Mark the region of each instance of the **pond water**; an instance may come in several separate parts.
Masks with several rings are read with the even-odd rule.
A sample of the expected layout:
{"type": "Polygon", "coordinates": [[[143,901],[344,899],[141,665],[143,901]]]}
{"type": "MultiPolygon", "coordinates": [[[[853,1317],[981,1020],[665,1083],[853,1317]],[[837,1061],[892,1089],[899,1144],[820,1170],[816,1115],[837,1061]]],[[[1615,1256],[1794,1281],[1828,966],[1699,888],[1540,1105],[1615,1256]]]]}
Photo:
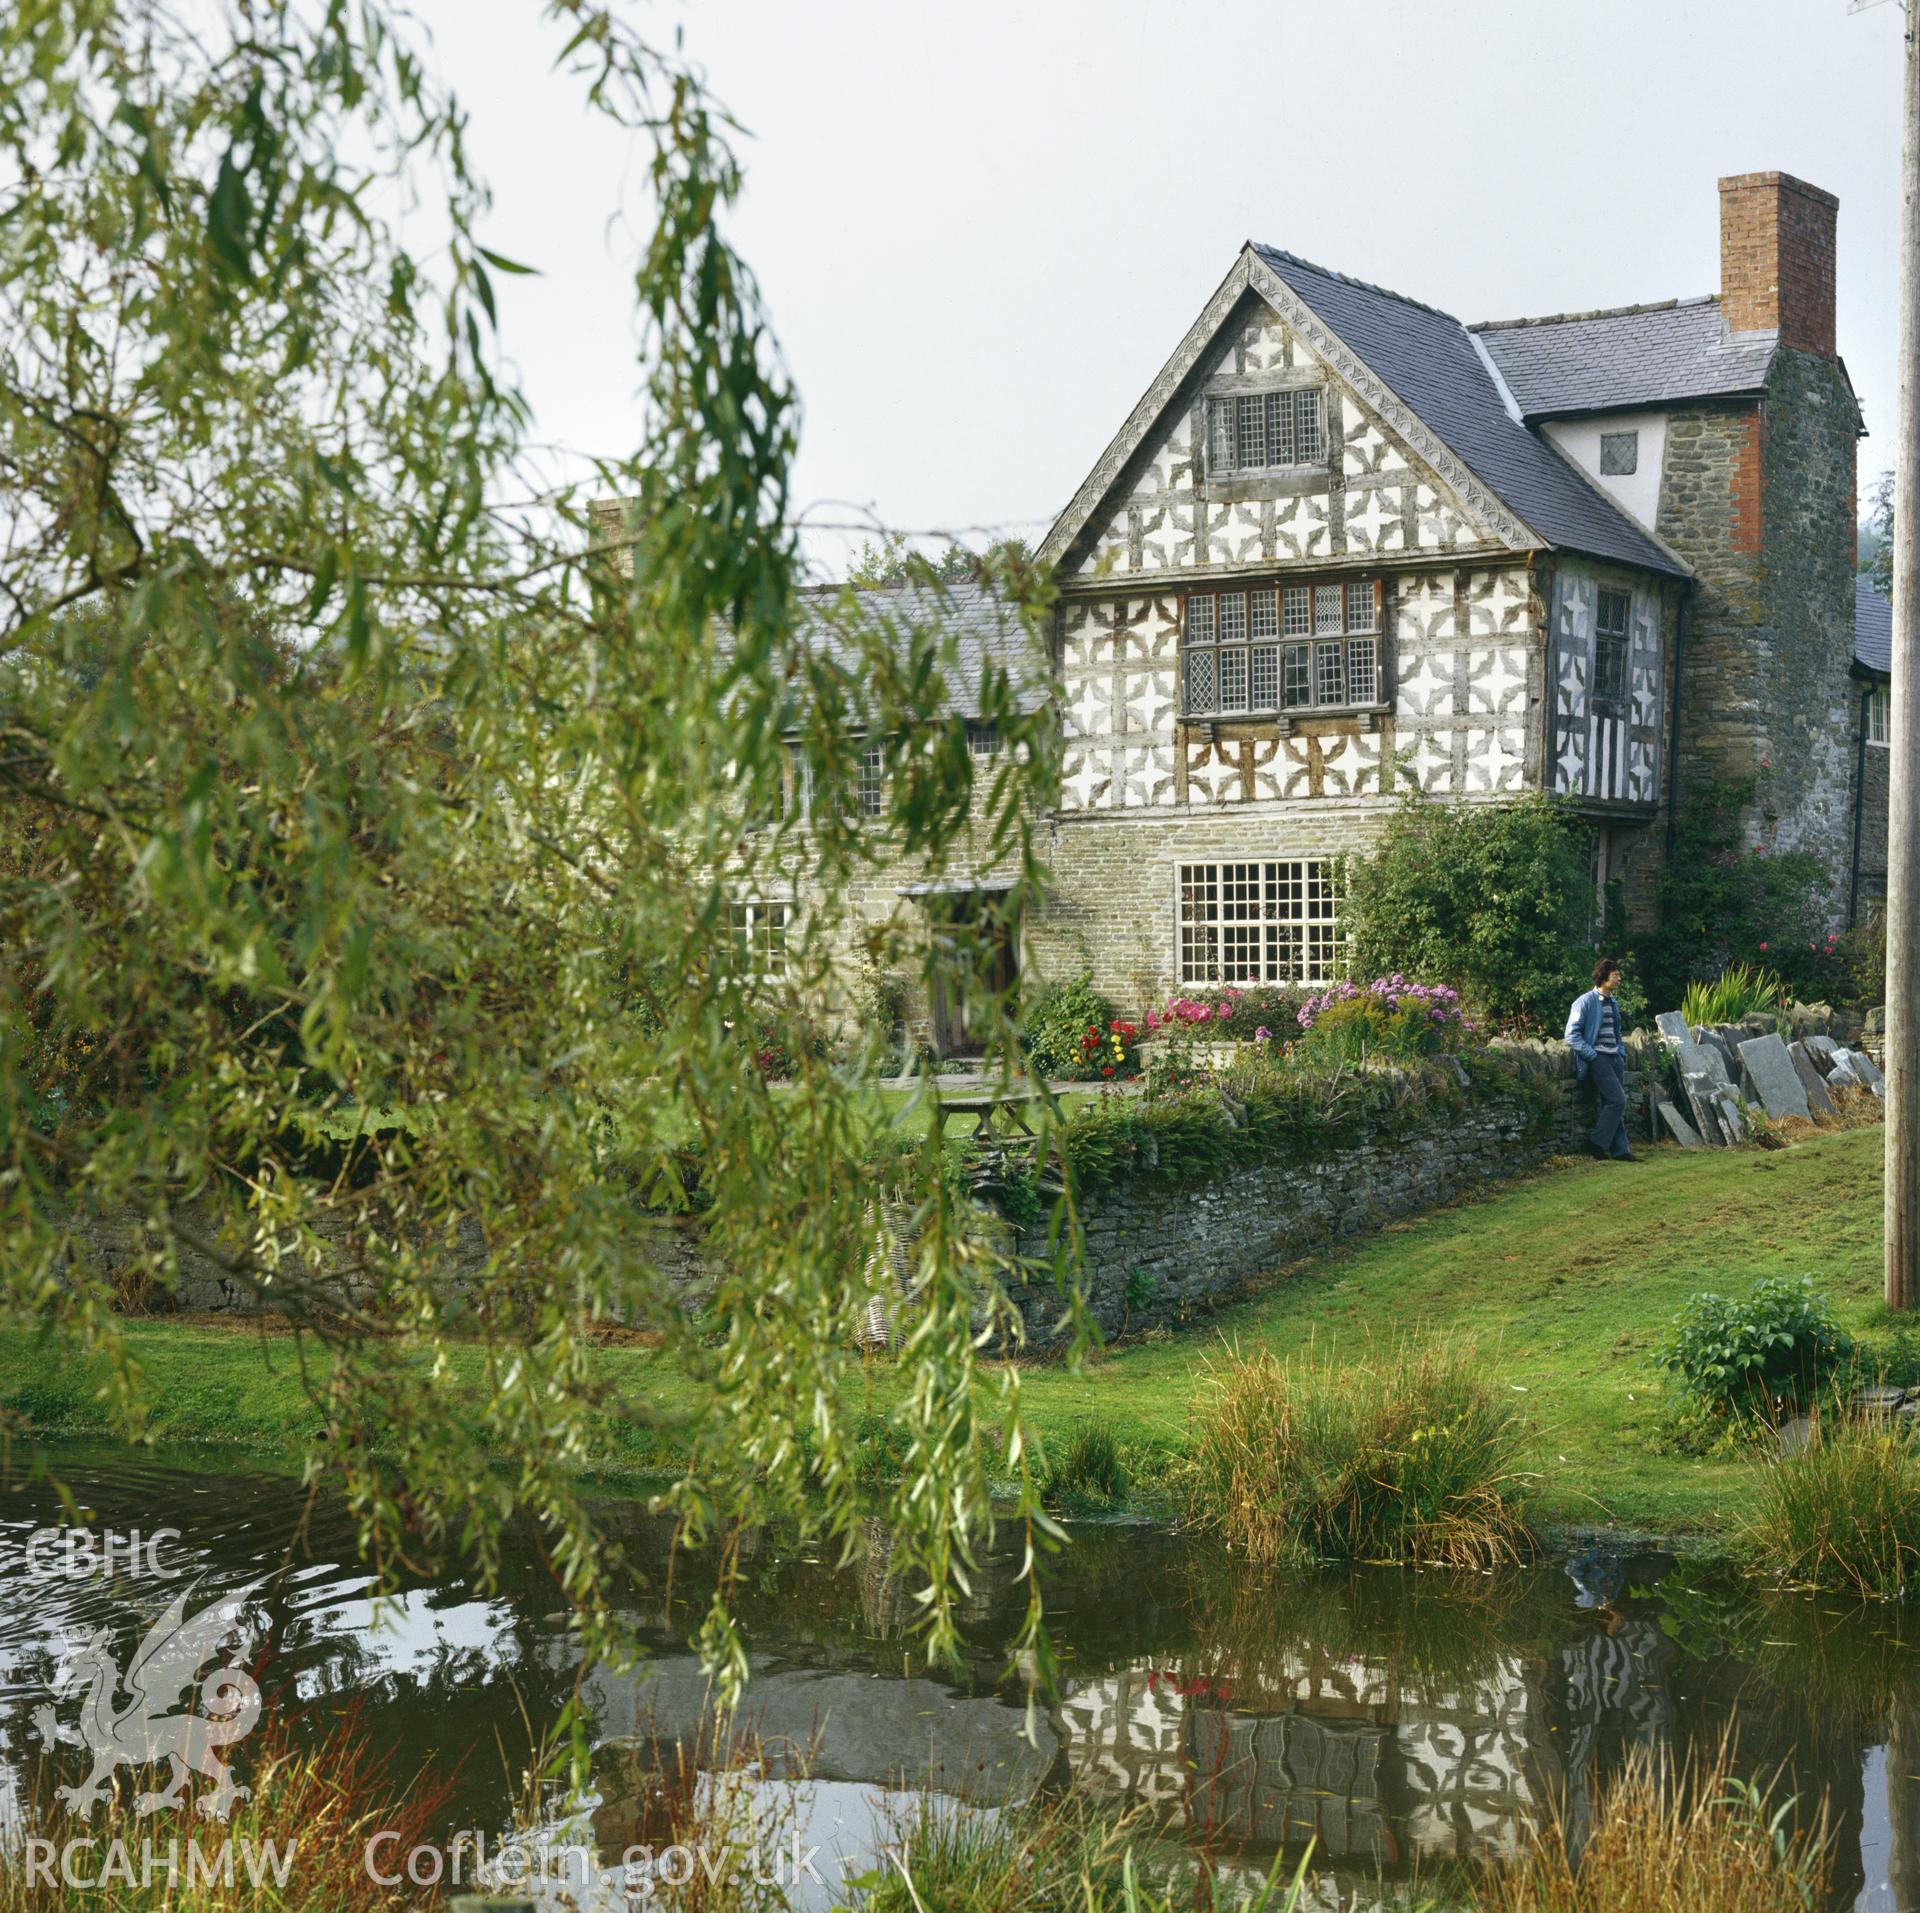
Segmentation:
{"type": "MultiPolygon", "coordinates": [[[[1142,1528],[1085,1526],[1045,1574],[1063,1689],[1026,1735],[1024,1696],[1007,1663],[1023,1605],[1013,1556],[989,1561],[969,1607],[967,1663],[955,1677],[932,1676],[912,1652],[909,1592],[890,1574],[883,1530],[847,1570],[764,1537],[749,1551],[739,1602],[754,1656],[745,1716],[768,1746],[805,1745],[810,1785],[782,1808],[831,1864],[861,1865],[903,1804],[921,1793],[987,1812],[1044,1787],[1080,1786],[1113,1803],[1148,1805],[1197,1836],[1229,1871],[1261,1872],[1311,1839],[1331,1884],[1368,1906],[1381,1889],[1458,1861],[1498,1862],[1549,1801],[1564,1798],[1575,1839],[1598,1785],[1636,1749],[1707,1750],[1736,1725],[1738,1769],[1829,1807],[1840,1858],[1836,1905],[1920,1913],[1920,1657],[1908,1640],[1920,1614],[1704,1587],[1667,1557],[1602,1552],[1491,1580],[1377,1570],[1302,1580],[1262,1576],[1210,1550],[1142,1528]]],[[[55,1682],[101,1627],[120,1667],[182,1589],[190,1613],[235,1590],[265,1723],[283,1739],[320,1738],[349,1716],[401,1776],[429,1777],[432,1838],[507,1837],[530,1744],[579,1688],[599,1789],[590,1813],[546,1835],[595,1847],[609,1863],[653,1825],[634,1750],[681,1739],[713,1762],[701,1674],[685,1643],[705,1603],[699,1563],[666,1569],[668,1530],[632,1503],[605,1504],[633,1559],[659,1568],[631,1590],[631,1618],[654,1657],[637,1673],[581,1672],[555,1590],[531,1544],[513,1554],[495,1594],[454,1572],[422,1580],[377,1612],[343,1511],[276,1477],[83,1449],[58,1456],[62,1479],[116,1538],[176,1529],[179,1537],[90,1573],[84,1555],[33,1537],[61,1517],[44,1483],[0,1495],[0,1802],[14,1812],[37,1778],[78,1779],[88,1762],[73,1733],[82,1695],[55,1682]]]]}

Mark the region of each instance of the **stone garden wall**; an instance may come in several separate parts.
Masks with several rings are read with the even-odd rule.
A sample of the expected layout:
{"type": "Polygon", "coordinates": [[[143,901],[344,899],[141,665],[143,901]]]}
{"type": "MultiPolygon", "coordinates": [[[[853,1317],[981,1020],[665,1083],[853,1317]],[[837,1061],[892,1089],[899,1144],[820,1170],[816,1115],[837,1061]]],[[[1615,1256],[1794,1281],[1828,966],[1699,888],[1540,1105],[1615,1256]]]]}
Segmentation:
{"type": "MultiPolygon", "coordinates": [[[[1582,1152],[1595,1113],[1592,1092],[1575,1081],[1572,1055],[1558,1042],[1507,1045],[1516,1075],[1546,1076],[1553,1090],[1549,1117],[1542,1123],[1539,1097],[1516,1080],[1512,1090],[1475,1088],[1458,1108],[1439,1102],[1389,1139],[1367,1140],[1308,1163],[1240,1167],[1202,1186],[1174,1187],[1147,1177],[1091,1195],[1081,1205],[1086,1240],[1082,1276],[1092,1312],[1107,1338],[1151,1328],[1180,1328],[1243,1292],[1255,1281],[1332,1242],[1447,1203],[1559,1154],[1582,1152]]],[[[1649,1099],[1658,1060],[1658,1045],[1638,1031],[1629,1039],[1628,1110],[1630,1132],[1638,1142],[1650,1136],[1649,1099]]],[[[1032,1346],[1043,1347],[1057,1336],[1061,1302],[1042,1282],[1014,1292],[1032,1346]]],[[[1018,1233],[1022,1252],[1045,1258],[1045,1225],[1018,1233]]]]}
{"type": "MultiPolygon", "coordinates": [[[[1575,1084],[1571,1054],[1558,1042],[1503,1045],[1514,1076],[1511,1090],[1480,1083],[1395,1125],[1395,1133],[1333,1150],[1312,1162],[1243,1167],[1202,1185],[1175,1187],[1148,1176],[1089,1196],[1081,1204],[1086,1230],[1085,1280],[1095,1316],[1108,1336],[1159,1326],[1181,1326],[1265,1275],[1327,1243],[1442,1204],[1560,1153],[1580,1152],[1594,1112],[1591,1092],[1575,1084]],[[1550,1089],[1544,1122],[1540,1085],[1550,1089]]],[[[253,1287],[208,1255],[180,1246],[177,1291],[164,1299],[124,1280],[138,1263],[147,1225],[140,1218],[74,1218],[77,1252],[95,1268],[123,1280],[127,1307],[244,1312],[257,1306],[253,1287]]],[[[699,1223],[635,1214],[636,1245],[691,1307],[713,1277],[699,1223]]],[[[1637,1141],[1650,1135],[1650,1093],[1665,1064],[1657,1039],[1637,1032],[1629,1038],[1629,1127],[1637,1141]]],[[[364,1262],[353,1224],[341,1222],[322,1270],[351,1301],[371,1300],[355,1273],[364,1262]]],[[[1038,1283],[1015,1293],[1034,1346],[1046,1345],[1060,1311],[1057,1295],[1038,1283]]],[[[448,1278],[456,1287],[485,1257],[478,1227],[465,1219],[451,1232],[445,1252],[448,1278]]],[[[1045,1259],[1045,1226],[1018,1233],[1022,1252],[1045,1259]]],[[[188,1207],[180,1218],[197,1236],[216,1237],[213,1219],[188,1207]]]]}

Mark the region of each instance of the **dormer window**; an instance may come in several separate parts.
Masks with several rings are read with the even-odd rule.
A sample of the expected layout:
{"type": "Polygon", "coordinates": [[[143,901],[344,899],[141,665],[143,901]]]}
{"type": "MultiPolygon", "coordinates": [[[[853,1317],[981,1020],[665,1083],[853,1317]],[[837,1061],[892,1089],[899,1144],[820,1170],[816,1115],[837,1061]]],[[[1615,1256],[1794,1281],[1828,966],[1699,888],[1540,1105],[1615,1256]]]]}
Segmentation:
{"type": "Polygon", "coordinates": [[[1183,710],[1187,716],[1239,715],[1371,706],[1380,701],[1380,594],[1377,580],[1364,578],[1190,593],[1186,599],[1182,654],[1183,710]]]}
{"type": "Polygon", "coordinates": [[[1209,468],[1215,475],[1261,471],[1320,462],[1325,457],[1320,389],[1315,386],[1276,391],[1215,397],[1208,400],[1209,468]]]}

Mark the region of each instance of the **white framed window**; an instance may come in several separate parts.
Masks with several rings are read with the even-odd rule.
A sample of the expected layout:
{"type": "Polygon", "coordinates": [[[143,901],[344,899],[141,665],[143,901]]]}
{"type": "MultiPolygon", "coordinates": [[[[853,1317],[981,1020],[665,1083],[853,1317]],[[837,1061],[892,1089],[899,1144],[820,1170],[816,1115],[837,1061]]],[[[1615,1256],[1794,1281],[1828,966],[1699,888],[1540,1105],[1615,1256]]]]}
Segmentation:
{"type": "Polygon", "coordinates": [[[1183,638],[1183,712],[1191,717],[1367,706],[1381,700],[1379,581],[1366,578],[1315,584],[1290,584],[1190,593],[1186,599],[1183,638]]]}
{"type": "Polygon", "coordinates": [[[1884,748],[1890,747],[1890,686],[1882,685],[1871,689],[1866,700],[1866,727],[1868,744],[1884,748]]]}
{"type": "Polygon", "coordinates": [[[997,756],[1000,748],[999,736],[996,724],[969,721],[966,729],[968,749],[971,757],[977,761],[988,761],[997,756]]]}
{"type": "Polygon", "coordinates": [[[729,924],[747,972],[758,977],[784,976],[787,965],[787,940],[791,905],[784,900],[734,899],[729,902],[729,924]]]}
{"type": "Polygon", "coordinates": [[[870,740],[862,745],[856,760],[853,799],[856,812],[869,817],[882,816],[886,809],[886,755],[884,742],[870,740]]]}
{"type": "Polygon", "coordinates": [[[1317,385],[1262,393],[1217,396],[1208,400],[1208,459],[1210,471],[1216,475],[1267,470],[1320,463],[1325,457],[1322,397],[1317,385]]]}
{"type": "Polygon", "coordinates": [[[1325,983],[1334,975],[1337,937],[1337,902],[1332,864],[1317,859],[1191,864],[1178,865],[1178,972],[1182,985],[1233,983],[1325,983]]]}

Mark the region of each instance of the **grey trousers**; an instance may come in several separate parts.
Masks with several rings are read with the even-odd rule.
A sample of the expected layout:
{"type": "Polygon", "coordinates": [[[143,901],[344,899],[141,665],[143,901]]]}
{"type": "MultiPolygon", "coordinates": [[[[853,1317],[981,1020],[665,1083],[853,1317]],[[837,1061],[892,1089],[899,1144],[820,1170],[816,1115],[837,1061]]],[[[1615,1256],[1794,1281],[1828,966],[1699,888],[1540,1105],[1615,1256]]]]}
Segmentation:
{"type": "Polygon", "coordinates": [[[1623,1055],[1602,1053],[1595,1056],[1589,1067],[1589,1077],[1598,1098],[1598,1115],[1589,1137],[1593,1144],[1611,1156],[1620,1157],[1630,1153],[1625,1123],[1626,1103],[1623,1055]]]}

